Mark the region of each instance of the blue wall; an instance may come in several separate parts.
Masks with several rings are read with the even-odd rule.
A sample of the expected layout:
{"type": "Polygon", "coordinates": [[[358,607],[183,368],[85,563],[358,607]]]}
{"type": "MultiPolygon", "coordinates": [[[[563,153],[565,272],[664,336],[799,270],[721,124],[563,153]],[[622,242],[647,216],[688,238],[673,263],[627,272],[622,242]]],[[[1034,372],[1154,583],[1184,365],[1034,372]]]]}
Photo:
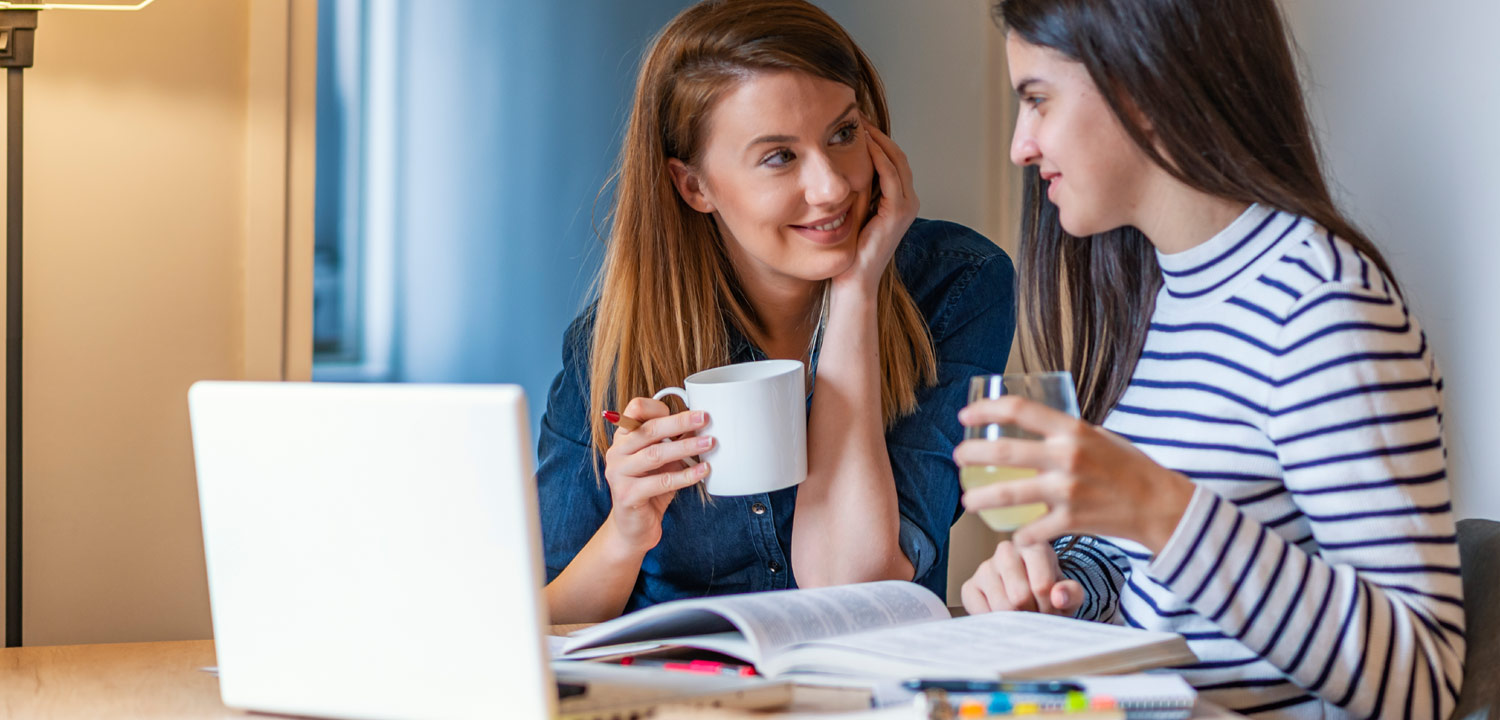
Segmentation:
{"type": "Polygon", "coordinates": [[[572,0],[562,3],[480,0],[403,3],[399,236],[395,376],[402,382],[515,382],[527,388],[534,422],[544,410],[547,388],[560,366],[561,333],[582,307],[603,250],[593,225],[602,235],[609,201],[599,193],[614,163],[641,52],[655,32],[687,4],[686,0],[572,0]]]}

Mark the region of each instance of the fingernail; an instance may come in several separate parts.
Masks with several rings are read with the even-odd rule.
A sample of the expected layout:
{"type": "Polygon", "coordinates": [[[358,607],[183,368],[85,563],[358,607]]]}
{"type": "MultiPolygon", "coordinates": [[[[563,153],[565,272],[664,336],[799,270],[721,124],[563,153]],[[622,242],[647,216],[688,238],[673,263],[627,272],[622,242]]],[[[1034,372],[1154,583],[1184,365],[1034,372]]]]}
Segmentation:
{"type": "Polygon", "coordinates": [[[693,467],[695,477],[706,477],[709,471],[709,465],[705,462],[701,462],[693,467]]]}
{"type": "Polygon", "coordinates": [[[713,443],[713,437],[698,437],[695,443],[695,447],[699,449],[707,449],[711,447],[713,443]]]}
{"type": "Polygon", "coordinates": [[[621,416],[618,412],[606,410],[602,414],[605,420],[613,424],[618,424],[621,416]]]}
{"type": "Polygon", "coordinates": [[[694,411],[691,416],[691,422],[695,425],[701,425],[706,422],[706,413],[702,411],[694,411]]]}

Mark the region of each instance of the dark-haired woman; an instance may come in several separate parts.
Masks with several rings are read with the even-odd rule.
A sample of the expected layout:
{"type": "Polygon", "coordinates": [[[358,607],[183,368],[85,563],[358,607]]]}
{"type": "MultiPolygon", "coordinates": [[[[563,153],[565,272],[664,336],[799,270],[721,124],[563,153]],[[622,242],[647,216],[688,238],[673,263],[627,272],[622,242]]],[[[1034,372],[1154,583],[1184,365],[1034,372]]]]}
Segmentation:
{"type": "Polygon", "coordinates": [[[1038,477],[971,491],[963,500],[969,509],[1046,502],[1050,512],[1001,545],[962,590],[969,610],[1034,609],[1182,633],[1200,658],[1181,670],[1207,698],[1243,714],[1285,717],[1448,717],[1458,693],[1465,642],[1461,586],[1442,432],[1442,381],[1427,343],[1381,253],[1335,207],[1321,173],[1283,22],[1274,0],[1001,0],[995,12],[1007,31],[1009,70],[1021,107],[1011,152],[1029,178],[1021,247],[1022,346],[1030,367],[1074,371],[1084,419],[1078,420],[1019,399],[975,403],[960,414],[962,423],[1017,423],[1044,439],[964,442],[954,453],[959,464],[1035,467],[1038,477]]]}

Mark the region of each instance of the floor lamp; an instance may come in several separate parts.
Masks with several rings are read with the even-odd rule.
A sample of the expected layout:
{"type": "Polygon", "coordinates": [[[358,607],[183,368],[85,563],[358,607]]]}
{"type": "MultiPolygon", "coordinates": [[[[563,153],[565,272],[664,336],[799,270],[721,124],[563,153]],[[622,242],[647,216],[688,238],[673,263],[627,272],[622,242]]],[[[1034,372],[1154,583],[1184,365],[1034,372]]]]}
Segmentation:
{"type": "Polygon", "coordinates": [[[22,311],[23,70],[32,66],[38,10],[94,10],[127,11],[140,10],[155,0],[145,0],[131,5],[102,5],[71,3],[24,3],[0,2],[0,68],[5,68],[8,76],[6,138],[7,149],[6,308],[6,395],[5,646],[18,648],[22,643],[22,311]]]}

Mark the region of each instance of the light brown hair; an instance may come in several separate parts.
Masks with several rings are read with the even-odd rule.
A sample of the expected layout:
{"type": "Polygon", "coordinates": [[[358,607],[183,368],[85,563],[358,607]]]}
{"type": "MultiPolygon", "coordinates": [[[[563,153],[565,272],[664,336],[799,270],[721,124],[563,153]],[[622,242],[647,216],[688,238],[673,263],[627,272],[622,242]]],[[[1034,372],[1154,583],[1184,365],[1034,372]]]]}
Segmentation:
{"type": "MultiPolygon", "coordinates": [[[[596,451],[605,452],[609,434],[600,413],[670,385],[680,385],[689,374],[730,362],[729,326],[752,338],[760,323],[741,289],[714,219],[689,207],[676,192],[667,164],[672,157],[694,167],[701,157],[710,113],[720,98],[754,73],[797,71],[854,88],[860,111],[883,131],[890,129],[883,87],[873,65],[843,29],[821,9],[801,0],[706,0],[683,11],[658,34],[642,62],[615,179],[615,200],[599,284],[589,365],[591,436],[596,451]]],[[[936,382],[936,359],[924,319],[890,263],[880,281],[877,301],[882,415],[886,425],[915,410],[917,388],[936,382]]]]}

